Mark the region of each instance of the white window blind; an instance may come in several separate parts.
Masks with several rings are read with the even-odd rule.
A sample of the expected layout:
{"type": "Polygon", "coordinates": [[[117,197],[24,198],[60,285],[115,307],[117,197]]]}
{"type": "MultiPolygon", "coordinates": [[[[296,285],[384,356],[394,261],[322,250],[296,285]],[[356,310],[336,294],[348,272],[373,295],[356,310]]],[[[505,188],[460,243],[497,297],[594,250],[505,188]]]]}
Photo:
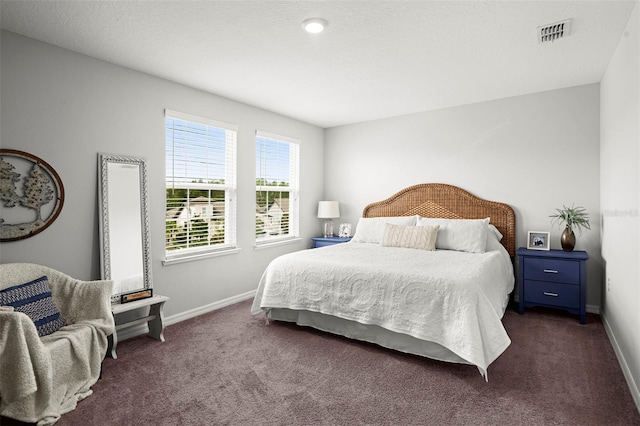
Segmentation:
{"type": "Polygon", "coordinates": [[[263,244],[299,236],[299,140],[268,133],[257,130],[256,136],[256,244],[263,244]]]}
{"type": "Polygon", "coordinates": [[[236,248],[236,126],[174,111],[165,110],[166,151],[166,260],[207,253],[205,252],[236,248]]]}

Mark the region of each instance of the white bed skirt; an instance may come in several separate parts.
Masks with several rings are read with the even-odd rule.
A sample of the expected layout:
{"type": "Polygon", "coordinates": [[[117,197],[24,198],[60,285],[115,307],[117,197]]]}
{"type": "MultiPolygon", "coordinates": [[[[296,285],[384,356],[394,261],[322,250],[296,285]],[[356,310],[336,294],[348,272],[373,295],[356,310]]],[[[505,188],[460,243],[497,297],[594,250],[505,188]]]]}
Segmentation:
{"type": "Polygon", "coordinates": [[[451,351],[436,343],[418,339],[409,335],[393,332],[376,325],[368,325],[316,312],[278,308],[268,309],[267,317],[272,320],[292,322],[302,326],[308,326],[322,331],[336,334],[354,339],[376,344],[391,349],[406,353],[422,356],[441,361],[465,364],[471,364],[451,351]]]}

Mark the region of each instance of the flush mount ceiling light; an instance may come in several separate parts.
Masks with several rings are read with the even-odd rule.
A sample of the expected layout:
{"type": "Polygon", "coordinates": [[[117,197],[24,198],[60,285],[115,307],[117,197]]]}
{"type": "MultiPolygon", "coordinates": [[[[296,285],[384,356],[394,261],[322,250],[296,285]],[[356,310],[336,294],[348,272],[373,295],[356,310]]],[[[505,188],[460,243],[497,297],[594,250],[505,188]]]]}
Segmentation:
{"type": "Polygon", "coordinates": [[[311,18],[305,20],[302,24],[302,28],[306,31],[310,33],[319,33],[323,31],[328,26],[328,22],[326,20],[319,18],[311,18]]]}

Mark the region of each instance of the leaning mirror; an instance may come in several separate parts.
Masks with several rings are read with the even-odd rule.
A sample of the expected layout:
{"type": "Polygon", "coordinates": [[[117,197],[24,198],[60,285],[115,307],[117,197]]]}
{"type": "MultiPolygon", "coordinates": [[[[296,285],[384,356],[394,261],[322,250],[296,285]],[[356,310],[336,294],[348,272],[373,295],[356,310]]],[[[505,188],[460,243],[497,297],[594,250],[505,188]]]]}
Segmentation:
{"type": "Polygon", "coordinates": [[[114,280],[112,303],[120,302],[123,295],[150,290],[152,286],[151,275],[151,263],[149,233],[148,194],[146,160],[142,158],[99,153],[98,157],[99,185],[101,259],[102,279],[114,280]]]}

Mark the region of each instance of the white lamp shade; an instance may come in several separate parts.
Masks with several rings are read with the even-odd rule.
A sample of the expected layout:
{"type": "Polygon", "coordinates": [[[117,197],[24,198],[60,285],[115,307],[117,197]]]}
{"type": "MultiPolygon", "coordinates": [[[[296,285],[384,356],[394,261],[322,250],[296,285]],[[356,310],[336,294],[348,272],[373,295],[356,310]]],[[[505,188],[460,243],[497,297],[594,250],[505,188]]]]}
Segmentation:
{"type": "Polygon", "coordinates": [[[320,201],[318,207],[318,212],[317,217],[320,218],[331,219],[340,217],[339,206],[339,201],[320,201]]]}

